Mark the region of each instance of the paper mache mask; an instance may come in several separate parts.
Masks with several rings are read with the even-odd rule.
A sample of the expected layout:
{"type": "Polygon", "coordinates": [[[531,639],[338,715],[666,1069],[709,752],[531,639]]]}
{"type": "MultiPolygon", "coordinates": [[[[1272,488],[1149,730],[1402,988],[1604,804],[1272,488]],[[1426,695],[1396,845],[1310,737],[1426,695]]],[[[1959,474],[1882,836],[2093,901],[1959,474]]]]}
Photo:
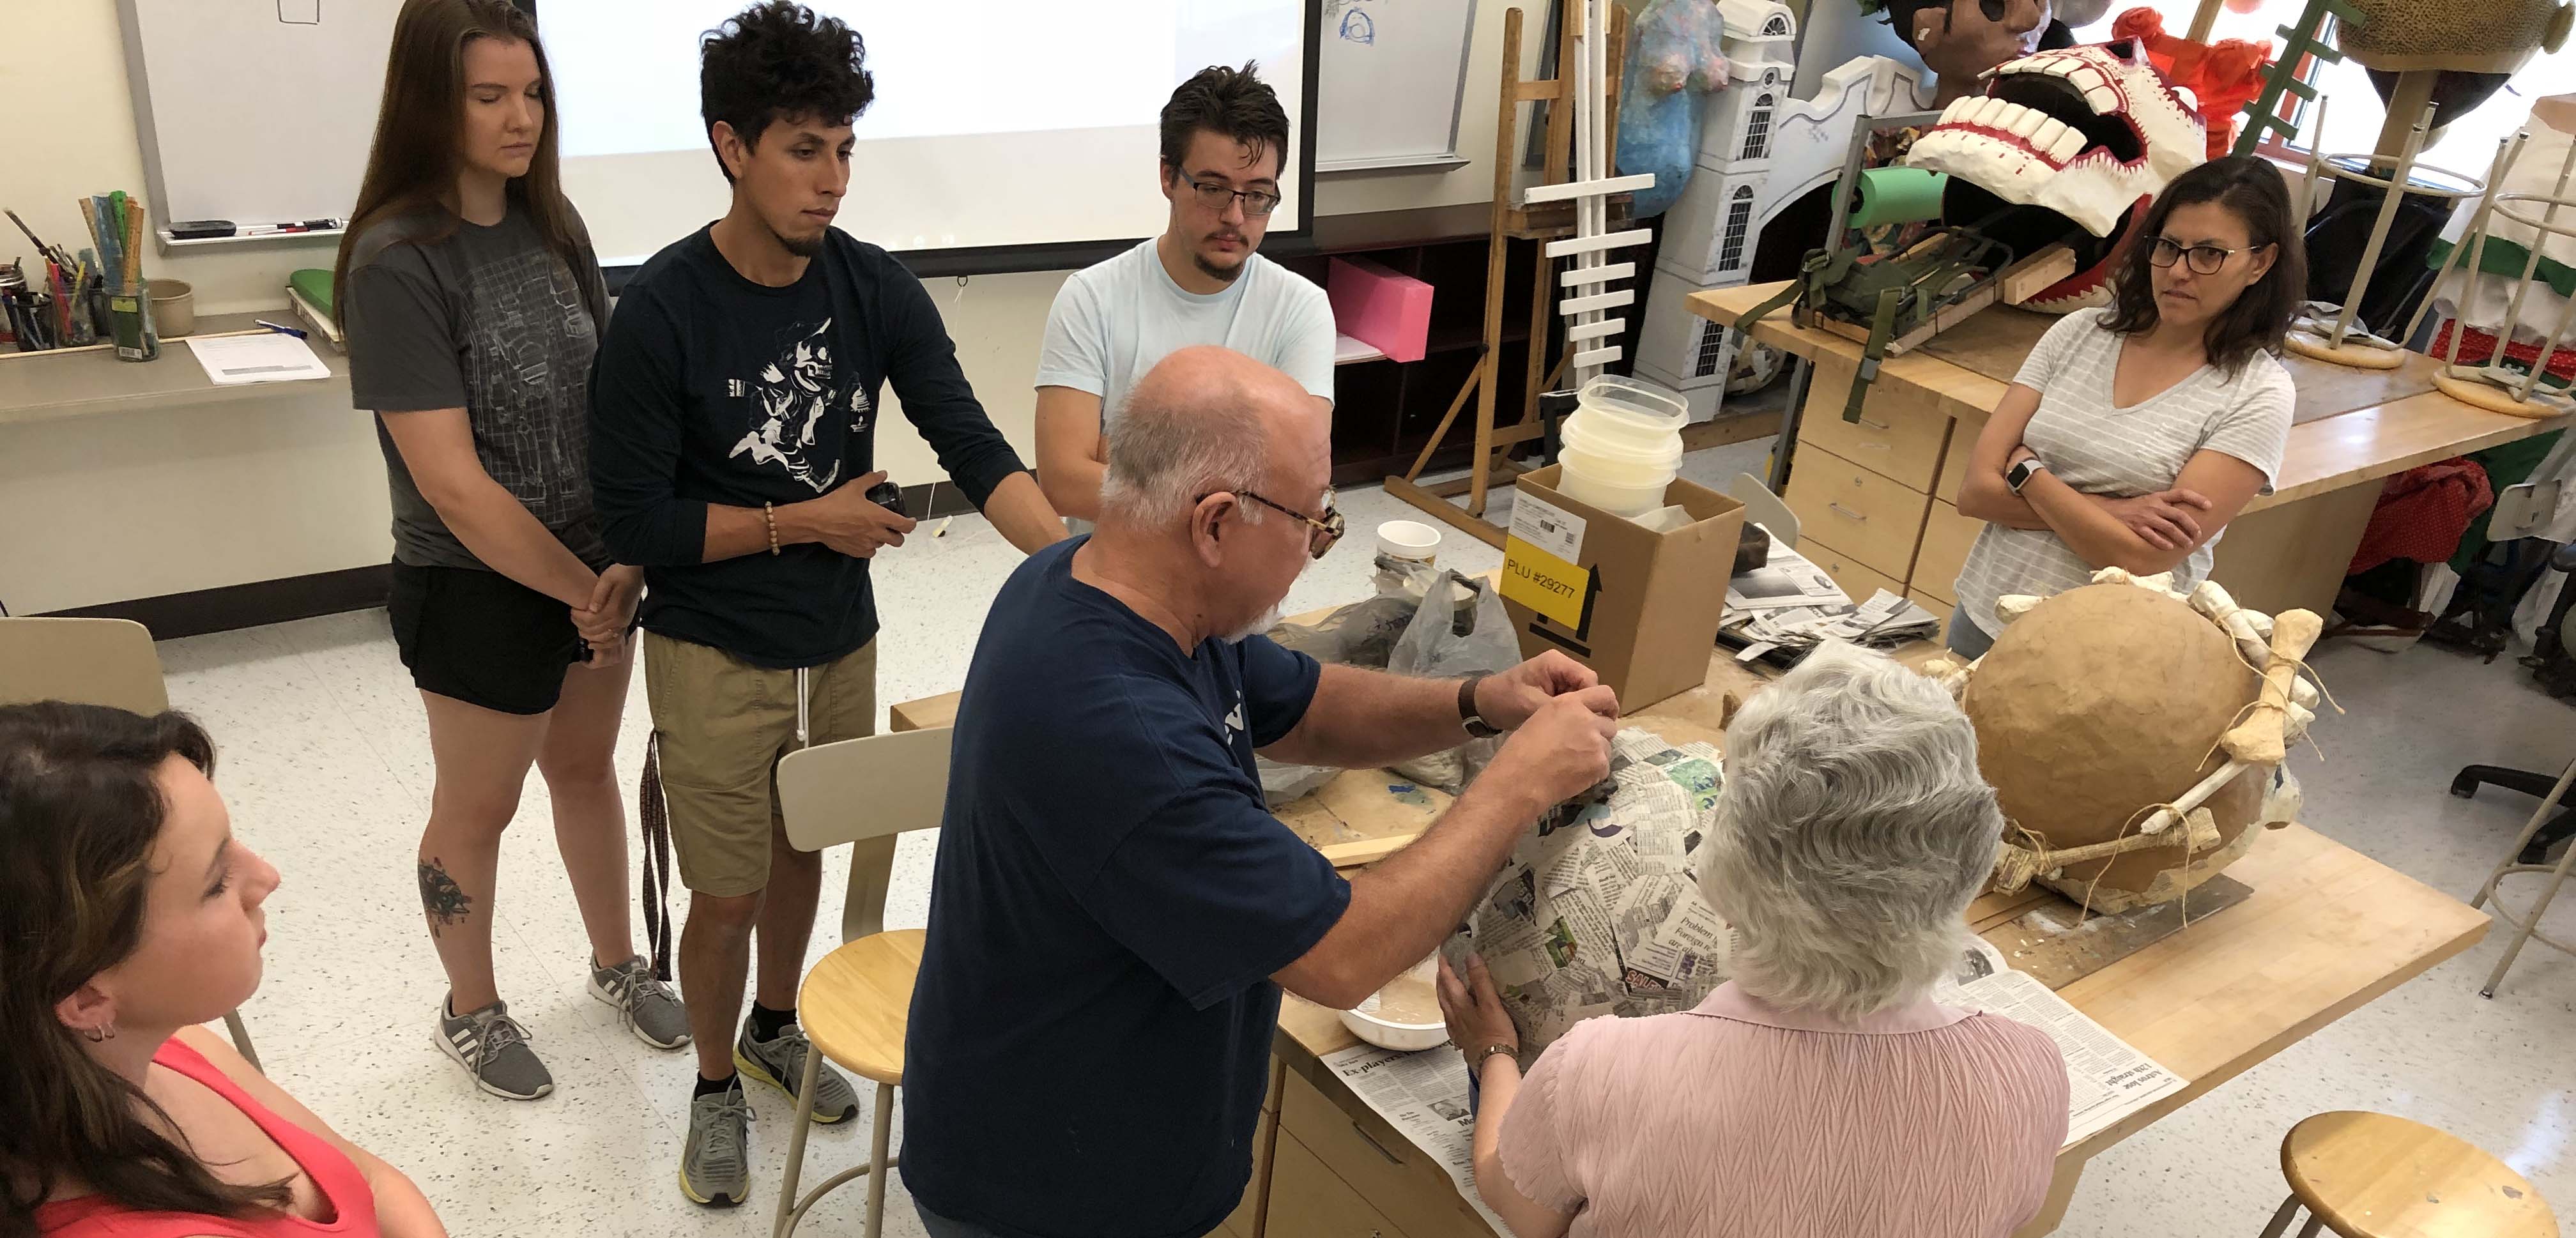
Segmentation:
{"type": "MultiPolygon", "coordinates": [[[[2052,237],[2023,220],[2005,240],[2026,256],[2054,238],[2073,242],[2078,258],[2076,275],[2040,293],[2024,307],[2055,313],[2108,303],[2113,256],[2123,233],[2172,179],[2205,160],[2205,123],[2191,92],[2170,85],[2129,41],[2043,51],[1998,65],[1982,94],[1956,99],[1910,149],[1903,163],[1952,175],[2000,200],[2060,216],[2086,233],[2052,237]]],[[[1950,223],[1974,224],[1974,212],[1958,211],[1954,200],[1950,223]]]]}

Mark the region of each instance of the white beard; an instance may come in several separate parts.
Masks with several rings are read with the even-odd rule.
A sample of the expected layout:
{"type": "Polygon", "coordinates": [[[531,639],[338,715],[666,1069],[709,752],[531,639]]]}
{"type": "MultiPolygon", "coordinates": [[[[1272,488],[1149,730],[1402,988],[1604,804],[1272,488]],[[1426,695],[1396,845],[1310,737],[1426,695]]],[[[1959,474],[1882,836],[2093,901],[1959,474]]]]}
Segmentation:
{"type": "Polygon", "coordinates": [[[1254,635],[1265,633],[1278,625],[1285,617],[1284,598],[1274,603],[1254,621],[1221,637],[1226,643],[1237,644],[1254,635]]]}

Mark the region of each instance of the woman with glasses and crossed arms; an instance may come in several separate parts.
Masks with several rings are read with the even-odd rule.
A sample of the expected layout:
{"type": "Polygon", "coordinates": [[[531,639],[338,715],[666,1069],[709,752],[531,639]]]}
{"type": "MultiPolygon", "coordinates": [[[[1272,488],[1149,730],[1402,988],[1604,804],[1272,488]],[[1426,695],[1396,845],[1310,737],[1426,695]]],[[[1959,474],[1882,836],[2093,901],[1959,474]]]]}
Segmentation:
{"type": "Polygon", "coordinates": [[[2256,156],[2230,156],[2203,165],[2175,179],[2149,209],[2115,276],[2113,305],[2066,315],[2034,348],[1980,434],[1957,500],[1962,514],[1987,522],[1959,577],[1948,645],[1964,657],[1982,656],[2002,628],[1993,605],[2004,594],[2046,594],[2087,584],[2096,569],[2117,566],[2142,575],[2173,571],[2176,589],[2187,590],[2208,574],[2214,545],[2227,522],[2274,482],[2292,422],[2294,389],[2276,354],[2306,285],[2302,245],[2281,173],[2256,156]]]}

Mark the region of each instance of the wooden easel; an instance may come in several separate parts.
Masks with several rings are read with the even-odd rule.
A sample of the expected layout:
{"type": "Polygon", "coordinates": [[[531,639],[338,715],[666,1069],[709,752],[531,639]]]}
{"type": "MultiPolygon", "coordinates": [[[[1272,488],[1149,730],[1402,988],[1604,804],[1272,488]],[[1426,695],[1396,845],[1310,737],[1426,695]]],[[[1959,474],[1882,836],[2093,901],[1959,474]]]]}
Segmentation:
{"type": "MultiPolygon", "coordinates": [[[[1557,55],[1557,77],[1525,81],[1520,75],[1523,12],[1518,7],[1505,10],[1484,322],[1479,361],[1408,470],[1385,480],[1385,489],[1431,515],[1499,548],[1505,531],[1484,516],[1490,487],[1509,484],[1525,471],[1505,458],[1510,448],[1542,436],[1536,398],[1562,375],[1564,361],[1548,368],[1549,321],[1556,309],[1553,263],[1542,244],[1535,246],[1526,387],[1516,421],[1498,426],[1499,382],[1511,240],[1545,241],[1574,235],[1575,204],[1569,200],[1514,206],[1513,174],[1519,160],[1518,104],[1543,101],[1563,104],[1570,96],[1583,6],[1566,2],[1557,55]],[[1426,485],[1419,480],[1472,396],[1476,402],[1473,459],[1468,477],[1426,485]],[[1449,501],[1461,495],[1468,499],[1463,508],[1449,501]]],[[[1561,184],[1573,178],[1571,106],[1550,106],[1546,122],[1546,152],[1538,184],[1561,184]]],[[[1624,10],[1613,9],[1605,79],[1610,86],[1605,148],[1614,167],[1618,90],[1622,78],[1627,17],[1624,10]]],[[[1613,204],[1613,223],[1625,221],[1627,205],[1624,199],[1613,204]]]]}

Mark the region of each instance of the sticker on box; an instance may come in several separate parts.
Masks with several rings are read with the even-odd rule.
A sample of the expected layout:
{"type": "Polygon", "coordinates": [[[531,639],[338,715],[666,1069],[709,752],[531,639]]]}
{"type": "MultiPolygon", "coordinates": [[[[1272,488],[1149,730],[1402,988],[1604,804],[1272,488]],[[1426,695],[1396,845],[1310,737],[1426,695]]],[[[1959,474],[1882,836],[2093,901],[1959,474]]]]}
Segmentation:
{"type": "Polygon", "coordinates": [[[1587,526],[1586,520],[1549,503],[1525,489],[1515,495],[1509,534],[1569,564],[1579,564],[1587,526]]]}

